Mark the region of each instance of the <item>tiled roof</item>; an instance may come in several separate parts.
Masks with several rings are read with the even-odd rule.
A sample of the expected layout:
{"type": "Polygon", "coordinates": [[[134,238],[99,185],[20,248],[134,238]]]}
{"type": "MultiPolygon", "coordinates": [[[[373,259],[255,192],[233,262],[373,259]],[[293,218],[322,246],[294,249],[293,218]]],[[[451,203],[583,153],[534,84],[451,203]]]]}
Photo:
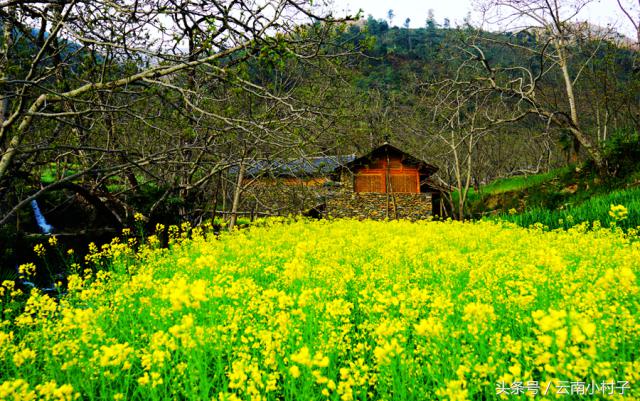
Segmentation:
{"type": "MultiPolygon", "coordinates": [[[[341,155],[339,156],[326,156],[310,157],[288,160],[275,160],[271,161],[265,160],[259,160],[248,166],[245,173],[247,177],[269,176],[278,177],[319,177],[328,175],[337,168],[345,165],[355,159],[355,155],[341,155]]],[[[231,171],[237,171],[238,167],[234,167],[231,171]]]]}

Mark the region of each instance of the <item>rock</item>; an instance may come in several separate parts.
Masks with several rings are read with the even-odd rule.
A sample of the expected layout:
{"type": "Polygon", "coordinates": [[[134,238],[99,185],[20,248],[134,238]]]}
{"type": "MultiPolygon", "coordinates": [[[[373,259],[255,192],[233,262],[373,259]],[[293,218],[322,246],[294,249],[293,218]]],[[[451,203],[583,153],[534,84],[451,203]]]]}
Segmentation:
{"type": "Polygon", "coordinates": [[[574,194],[578,189],[578,185],[576,184],[571,184],[563,189],[561,192],[562,193],[574,194]]]}

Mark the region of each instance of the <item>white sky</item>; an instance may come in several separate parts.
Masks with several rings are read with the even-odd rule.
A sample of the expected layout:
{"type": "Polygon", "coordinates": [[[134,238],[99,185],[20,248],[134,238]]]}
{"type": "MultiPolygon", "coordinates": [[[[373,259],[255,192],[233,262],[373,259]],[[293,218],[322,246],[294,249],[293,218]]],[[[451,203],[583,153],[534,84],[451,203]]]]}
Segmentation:
{"type": "MultiPolygon", "coordinates": [[[[334,9],[340,13],[346,11],[354,14],[362,7],[365,18],[370,14],[377,19],[387,19],[387,13],[389,9],[393,9],[395,15],[392,25],[401,27],[407,18],[411,18],[410,28],[424,27],[429,9],[433,9],[435,17],[437,23],[442,24],[445,17],[449,18],[452,26],[461,25],[468,12],[472,11],[472,21],[478,21],[478,15],[473,13],[472,0],[336,0],[334,9]]],[[[577,17],[581,20],[588,20],[595,24],[602,26],[609,24],[616,27],[618,31],[632,37],[636,37],[631,24],[620,10],[616,0],[596,0],[577,17]]],[[[631,14],[638,19],[637,1],[623,0],[623,4],[636,4],[636,9],[631,14]]]]}

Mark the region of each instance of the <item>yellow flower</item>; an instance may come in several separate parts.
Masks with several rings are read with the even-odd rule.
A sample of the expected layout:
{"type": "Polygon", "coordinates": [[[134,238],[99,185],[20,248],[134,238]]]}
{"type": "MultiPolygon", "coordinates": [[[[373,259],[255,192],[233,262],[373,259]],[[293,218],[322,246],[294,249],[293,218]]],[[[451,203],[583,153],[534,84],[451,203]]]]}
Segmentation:
{"type": "Polygon", "coordinates": [[[136,212],[134,215],[134,220],[138,222],[141,222],[146,220],[145,216],[141,213],[140,212],[136,212]]]}
{"type": "Polygon", "coordinates": [[[290,373],[292,377],[296,378],[300,377],[301,373],[299,367],[296,365],[294,365],[289,368],[289,373],[290,373]]]}
{"type": "Polygon", "coordinates": [[[540,328],[544,332],[549,332],[560,328],[564,326],[567,313],[563,310],[558,310],[550,309],[548,313],[543,312],[545,311],[538,310],[533,312],[532,316],[540,328]]]}
{"type": "Polygon", "coordinates": [[[54,235],[50,237],[49,236],[48,242],[50,246],[55,247],[58,243],[57,237],[54,235]]]}
{"type": "Polygon", "coordinates": [[[0,400],[27,401],[31,401],[36,399],[36,395],[35,391],[31,390],[29,384],[22,379],[16,379],[14,380],[7,380],[1,383],[0,384],[0,400]]]}
{"type": "Polygon", "coordinates": [[[295,362],[305,366],[312,366],[312,362],[311,355],[309,351],[308,347],[304,346],[306,347],[301,348],[298,352],[292,355],[291,355],[290,359],[295,362]]]}
{"type": "Polygon", "coordinates": [[[628,211],[626,207],[622,205],[615,205],[611,204],[610,206],[609,215],[616,221],[620,221],[625,220],[628,216],[628,211]]]}
{"type": "Polygon", "coordinates": [[[68,384],[64,384],[59,387],[55,381],[50,381],[35,387],[39,395],[41,400],[60,401],[72,401],[77,399],[81,396],[79,393],[75,392],[72,386],[68,384]]]}
{"type": "Polygon", "coordinates": [[[152,372],[150,376],[151,377],[152,387],[154,387],[154,388],[161,384],[163,384],[163,380],[159,372],[152,372]]]}
{"type": "Polygon", "coordinates": [[[32,263],[26,263],[28,264],[23,264],[19,266],[18,271],[21,276],[26,277],[31,277],[35,276],[36,270],[36,266],[32,263]]]}
{"type": "Polygon", "coordinates": [[[24,348],[14,353],[13,357],[13,361],[15,365],[19,367],[23,365],[25,363],[35,359],[36,357],[36,353],[32,350],[28,348],[24,348]]]}
{"type": "Polygon", "coordinates": [[[139,385],[144,386],[148,385],[150,381],[150,378],[148,373],[146,371],[142,376],[137,379],[139,385]]]}
{"type": "Polygon", "coordinates": [[[36,244],[33,249],[37,256],[42,257],[44,256],[46,252],[45,248],[43,244],[36,244]]]}
{"type": "MultiPolygon", "coordinates": [[[[124,400],[137,394],[148,397],[187,398],[203,359],[214,357],[209,374],[228,383],[207,395],[216,399],[265,400],[293,391],[287,380],[293,382],[301,397],[345,401],[393,397],[389,390],[399,383],[407,383],[413,396],[449,400],[479,399],[488,394],[495,381],[540,381],[624,378],[633,384],[639,380],[640,362],[633,360],[634,340],[640,330],[638,307],[640,241],[616,230],[589,231],[584,225],[566,230],[539,230],[486,221],[377,222],[344,220],[310,222],[282,219],[266,221],[239,232],[208,236],[186,226],[165,227],[161,238],[171,235],[174,241],[169,248],[154,248],[144,241],[134,253],[126,236],[103,247],[92,245],[96,265],[70,267],[66,295],[57,299],[33,288],[27,299],[15,296],[20,286],[9,281],[0,286],[2,317],[0,324],[0,400],[74,399],[77,392],[59,382],[63,379],[91,395],[106,389],[104,399],[124,400]],[[48,369],[34,375],[35,361],[48,369]],[[136,338],[136,348],[124,342],[136,338]],[[33,383],[15,380],[22,375],[33,383]],[[184,229],[192,233],[181,238],[184,229]]],[[[34,269],[28,264],[18,268],[24,274],[34,269]]]]}
{"type": "Polygon", "coordinates": [[[450,380],[446,382],[445,388],[441,388],[436,391],[436,395],[443,397],[446,397],[447,400],[454,401],[465,401],[469,399],[468,392],[466,388],[466,382],[462,380],[450,380]]]}
{"type": "Polygon", "coordinates": [[[441,323],[435,319],[431,318],[426,319],[421,319],[419,323],[414,325],[414,328],[418,336],[437,336],[443,331],[443,327],[441,323]]]}
{"type": "Polygon", "coordinates": [[[126,343],[122,344],[115,344],[111,346],[107,346],[103,345],[100,349],[99,362],[100,366],[104,367],[115,366],[122,366],[122,370],[127,370],[131,367],[131,363],[127,360],[132,353],[133,353],[133,349],[126,343]]]}

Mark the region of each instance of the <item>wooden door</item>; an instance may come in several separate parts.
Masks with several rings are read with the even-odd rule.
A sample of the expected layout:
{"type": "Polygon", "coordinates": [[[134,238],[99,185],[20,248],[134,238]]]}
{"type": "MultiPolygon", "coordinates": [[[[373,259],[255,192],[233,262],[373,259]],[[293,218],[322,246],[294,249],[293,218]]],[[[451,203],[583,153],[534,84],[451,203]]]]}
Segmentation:
{"type": "Polygon", "coordinates": [[[385,184],[384,175],[380,173],[358,173],[355,177],[355,192],[368,192],[381,193],[385,192],[385,184]]]}
{"type": "Polygon", "coordinates": [[[403,171],[397,172],[391,171],[390,178],[389,188],[390,192],[399,193],[419,193],[419,179],[417,171],[403,171]]]}

